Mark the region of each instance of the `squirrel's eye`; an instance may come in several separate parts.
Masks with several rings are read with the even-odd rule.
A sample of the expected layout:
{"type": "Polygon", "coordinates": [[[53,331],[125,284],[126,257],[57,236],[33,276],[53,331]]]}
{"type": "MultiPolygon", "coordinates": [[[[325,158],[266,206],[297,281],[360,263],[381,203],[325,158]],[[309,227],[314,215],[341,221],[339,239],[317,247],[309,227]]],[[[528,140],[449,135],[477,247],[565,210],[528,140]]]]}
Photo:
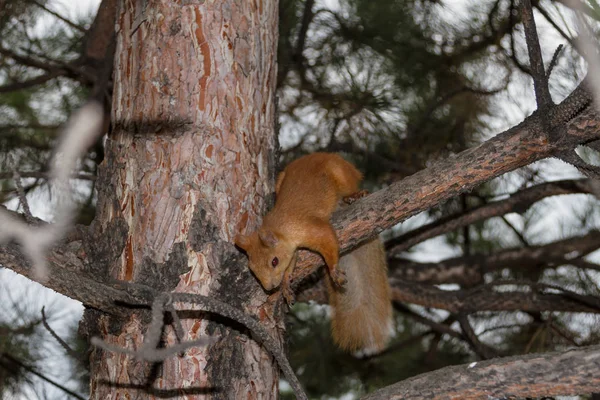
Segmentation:
{"type": "Polygon", "coordinates": [[[276,267],[279,263],[279,261],[277,257],[275,257],[273,258],[271,263],[273,267],[276,267]]]}

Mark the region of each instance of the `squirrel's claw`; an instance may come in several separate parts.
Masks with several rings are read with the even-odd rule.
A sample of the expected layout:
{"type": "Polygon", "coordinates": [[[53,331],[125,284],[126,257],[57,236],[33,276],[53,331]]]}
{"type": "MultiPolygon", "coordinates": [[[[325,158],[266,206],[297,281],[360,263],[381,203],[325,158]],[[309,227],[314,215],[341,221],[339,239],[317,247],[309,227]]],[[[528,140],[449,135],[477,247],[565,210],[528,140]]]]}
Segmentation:
{"type": "Polygon", "coordinates": [[[338,265],[335,265],[329,272],[333,283],[338,287],[342,287],[346,284],[347,280],[346,275],[344,271],[340,269],[338,265]]]}
{"type": "Polygon", "coordinates": [[[343,197],[343,201],[347,204],[350,205],[352,204],[361,198],[365,197],[370,194],[368,190],[362,190],[360,191],[352,194],[348,196],[343,197]]]}
{"type": "Polygon", "coordinates": [[[281,287],[281,293],[287,304],[291,307],[295,302],[295,294],[289,281],[288,280],[284,280],[281,287]]]}

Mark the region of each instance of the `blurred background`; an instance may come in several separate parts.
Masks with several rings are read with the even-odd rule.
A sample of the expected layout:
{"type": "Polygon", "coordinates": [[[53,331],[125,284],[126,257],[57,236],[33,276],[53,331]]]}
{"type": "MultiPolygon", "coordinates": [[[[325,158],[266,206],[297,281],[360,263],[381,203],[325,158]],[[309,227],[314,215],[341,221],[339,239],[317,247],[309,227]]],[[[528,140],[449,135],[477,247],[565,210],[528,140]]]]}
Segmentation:
{"type": "MultiPolygon", "coordinates": [[[[280,0],[278,73],[280,164],[314,151],[341,152],[365,173],[365,187],[373,192],[420,170],[434,162],[456,154],[516,125],[535,110],[535,99],[518,3],[514,0],[280,0]]],[[[586,296],[599,297],[600,258],[593,252],[600,247],[598,199],[581,189],[567,189],[583,177],[576,168],[556,159],[548,159],[506,174],[382,233],[387,245],[391,275],[406,277],[406,270],[447,264],[485,272],[478,281],[456,279],[430,283],[445,290],[465,290],[499,281],[505,293],[534,290],[525,283],[552,285],[586,296]],[[565,188],[514,205],[501,213],[408,245],[416,229],[440,220],[456,218],[560,179],[565,188]]],[[[0,0],[0,202],[10,209],[21,210],[16,187],[21,182],[35,216],[51,222],[54,195],[46,176],[48,161],[64,120],[90,96],[99,96],[110,109],[111,86],[94,79],[103,63],[90,55],[90,39],[101,0],[0,0]]],[[[582,312],[538,311],[475,311],[466,317],[474,335],[466,333],[463,316],[421,305],[395,304],[395,336],[387,352],[365,359],[337,352],[330,340],[327,306],[299,302],[288,315],[290,361],[312,398],[356,398],[367,392],[417,374],[494,355],[509,355],[556,350],[599,343],[598,315],[582,312]]],[[[84,307],[0,267],[0,399],[62,399],[68,396],[56,383],[86,398],[85,345],[77,340],[77,325],[84,307]],[[41,310],[44,305],[48,322],[80,355],[68,355],[43,326],[41,310]]],[[[546,68],[554,58],[550,87],[555,104],[565,98],[585,76],[586,65],[573,43],[577,35],[571,1],[532,0],[546,68]]],[[[72,181],[80,204],[77,223],[89,224],[95,215],[95,172],[104,155],[100,140],[80,163],[80,170],[72,181]]],[[[597,31],[600,7],[595,0],[578,1],[590,27],[597,31]]],[[[583,147],[577,151],[584,160],[597,165],[600,158],[594,149],[583,147]]]]}

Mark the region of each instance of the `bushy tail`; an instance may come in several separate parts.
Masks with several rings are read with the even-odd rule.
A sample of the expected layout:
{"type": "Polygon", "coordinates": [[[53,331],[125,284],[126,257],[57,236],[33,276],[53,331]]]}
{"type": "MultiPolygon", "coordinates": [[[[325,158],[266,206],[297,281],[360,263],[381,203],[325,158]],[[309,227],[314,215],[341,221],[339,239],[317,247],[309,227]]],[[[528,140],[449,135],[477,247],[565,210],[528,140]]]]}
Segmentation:
{"type": "Polygon", "coordinates": [[[351,352],[358,351],[365,355],[377,353],[384,349],[390,337],[392,326],[392,314],[389,284],[387,278],[387,266],[384,248],[379,238],[367,243],[341,258],[338,266],[346,272],[347,282],[344,288],[337,288],[327,279],[330,306],[332,307],[332,334],[334,342],[343,350],[351,352]]]}

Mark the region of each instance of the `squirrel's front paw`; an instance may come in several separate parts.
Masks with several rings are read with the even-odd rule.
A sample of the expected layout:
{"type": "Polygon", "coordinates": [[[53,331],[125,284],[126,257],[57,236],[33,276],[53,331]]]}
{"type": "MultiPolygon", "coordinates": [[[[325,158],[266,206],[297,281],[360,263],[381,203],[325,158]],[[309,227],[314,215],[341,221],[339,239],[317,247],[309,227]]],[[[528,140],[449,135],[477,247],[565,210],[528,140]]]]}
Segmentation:
{"type": "Polygon", "coordinates": [[[351,205],[352,204],[361,198],[362,198],[370,194],[368,190],[362,190],[360,191],[352,194],[343,198],[343,201],[347,204],[351,205]]]}
{"type": "Polygon", "coordinates": [[[330,269],[330,276],[334,284],[339,287],[343,287],[346,284],[347,280],[346,275],[344,271],[340,269],[338,265],[337,265],[333,267],[335,268],[330,269]]]}
{"type": "Polygon", "coordinates": [[[285,300],[287,304],[291,307],[295,302],[295,294],[290,283],[284,281],[281,287],[281,293],[285,300]]]}

